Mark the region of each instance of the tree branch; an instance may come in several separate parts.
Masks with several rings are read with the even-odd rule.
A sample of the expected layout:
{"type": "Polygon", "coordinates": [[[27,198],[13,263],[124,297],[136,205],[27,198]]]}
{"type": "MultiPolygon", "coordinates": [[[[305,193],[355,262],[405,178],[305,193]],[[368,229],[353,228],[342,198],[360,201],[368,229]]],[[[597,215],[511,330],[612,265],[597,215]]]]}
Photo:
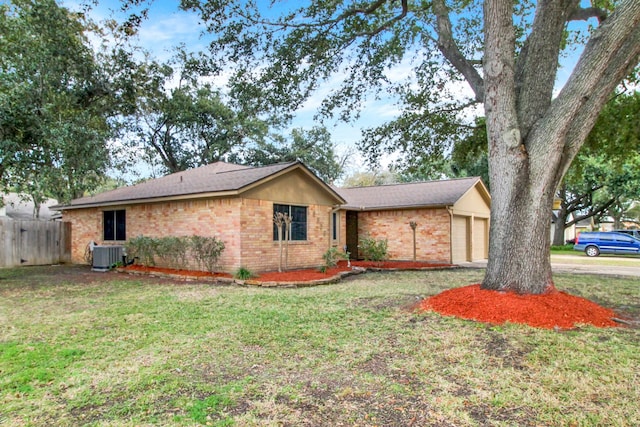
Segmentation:
{"type": "Polygon", "coordinates": [[[478,71],[474,66],[475,60],[473,63],[465,58],[455,42],[453,35],[451,21],[449,15],[449,10],[445,4],[444,0],[433,0],[432,7],[437,20],[436,30],[438,37],[437,43],[440,51],[451,64],[455,68],[462,74],[470,85],[475,94],[477,102],[484,102],[484,82],[478,71]]]}
{"type": "MultiPolygon", "coordinates": [[[[335,18],[317,22],[312,22],[298,23],[287,21],[274,22],[274,21],[256,19],[240,10],[238,12],[239,16],[247,20],[253,24],[257,24],[287,29],[290,28],[309,28],[326,27],[329,29],[349,18],[356,15],[372,15],[390,0],[377,0],[367,8],[354,8],[346,10],[335,18]]],[[[387,29],[394,23],[401,20],[407,16],[408,12],[408,0],[401,0],[401,12],[376,28],[370,31],[365,31],[353,34],[349,39],[349,41],[362,36],[372,37],[387,29]]]]}
{"type": "Polygon", "coordinates": [[[587,8],[578,8],[573,11],[568,17],[567,21],[574,21],[581,20],[586,21],[590,18],[596,17],[599,23],[605,20],[608,16],[607,11],[603,9],[595,7],[591,7],[587,8]]]}
{"type": "Polygon", "coordinates": [[[602,205],[596,209],[590,209],[583,215],[578,216],[574,216],[574,219],[566,223],[564,227],[568,227],[577,223],[580,221],[599,215],[603,213],[615,202],[615,198],[612,198],[602,205]]]}

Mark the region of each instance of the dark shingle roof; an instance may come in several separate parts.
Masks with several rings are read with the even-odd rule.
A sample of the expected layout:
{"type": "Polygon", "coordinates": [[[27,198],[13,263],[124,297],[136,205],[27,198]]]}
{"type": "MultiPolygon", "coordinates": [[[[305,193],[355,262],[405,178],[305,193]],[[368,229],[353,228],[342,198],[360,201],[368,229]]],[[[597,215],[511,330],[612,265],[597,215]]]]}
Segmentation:
{"type": "Polygon", "coordinates": [[[300,162],[290,162],[261,167],[242,166],[221,162],[212,164],[150,180],[136,185],[124,187],[98,194],[73,200],[68,205],[51,207],[59,210],[103,206],[116,205],[182,198],[195,198],[203,196],[220,196],[238,194],[254,185],[295,167],[303,168],[339,200],[341,198],[347,201],[342,208],[354,210],[367,210],[421,207],[451,206],[481,180],[477,177],[438,181],[402,184],[395,184],[369,187],[335,188],[327,186],[300,162]]]}
{"type": "Polygon", "coordinates": [[[56,208],[67,209],[95,206],[121,204],[125,202],[137,202],[185,196],[195,196],[212,193],[234,193],[287,169],[300,164],[299,162],[292,162],[260,167],[241,166],[222,162],[217,162],[212,164],[176,173],[131,186],[124,187],[98,194],[73,200],[67,206],[56,206],[56,208]]]}
{"type": "Polygon", "coordinates": [[[370,210],[400,208],[421,207],[451,206],[481,180],[477,177],[448,180],[386,185],[366,187],[340,188],[335,190],[348,202],[342,208],[354,210],[370,210]]]}

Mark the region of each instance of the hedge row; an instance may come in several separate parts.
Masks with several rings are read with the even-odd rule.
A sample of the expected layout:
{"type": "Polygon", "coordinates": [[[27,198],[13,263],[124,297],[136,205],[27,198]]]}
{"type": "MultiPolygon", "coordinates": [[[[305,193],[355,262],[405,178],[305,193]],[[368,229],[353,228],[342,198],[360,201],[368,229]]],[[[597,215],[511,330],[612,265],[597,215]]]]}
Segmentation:
{"type": "Polygon", "coordinates": [[[224,242],[214,237],[206,237],[194,235],[179,237],[163,237],[157,238],[141,236],[130,239],[126,245],[127,254],[129,258],[136,258],[138,262],[146,266],[155,266],[159,261],[166,267],[178,269],[186,269],[190,267],[194,260],[199,270],[212,272],[216,270],[221,255],[225,248],[224,242]]]}

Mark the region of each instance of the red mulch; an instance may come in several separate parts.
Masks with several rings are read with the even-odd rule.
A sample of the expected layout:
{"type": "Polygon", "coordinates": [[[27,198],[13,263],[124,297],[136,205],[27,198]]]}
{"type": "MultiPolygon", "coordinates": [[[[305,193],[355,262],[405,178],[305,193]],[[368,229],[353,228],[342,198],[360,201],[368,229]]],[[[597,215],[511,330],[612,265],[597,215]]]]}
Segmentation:
{"type": "Polygon", "coordinates": [[[154,274],[152,273],[160,273],[165,274],[185,276],[197,278],[214,277],[222,277],[231,278],[232,276],[226,273],[215,273],[203,271],[190,270],[174,269],[150,266],[138,265],[134,264],[126,267],[124,271],[129,271],[154,274]]]}
{"type": "MultiPolygon", "coordinates": [[[[451,264],[434,263],[430,262],[396,261],[385,261],[381,262],[373,261],[351,261],[351,265],[354,266],[366,268],[398,269],[411,269],[434,268],[452,267],[451,264]]],[[[338,266],[346,265],[347,261],[339,261],[338,266]]]]}
{"type": "Polygon", "coordinates": [[[291,270],[280,272],[271,272],[261,273],[256,277],[251,280],[262,282],[299,282],[321,280],[337,275],[338,273],[351,270],[346,265],[329,268],[324,272],[312,269],[295,270],[291,270]]]}
{"type": "Polygon", "coordinates": [[[591,301],[553,289],[547,293],[539,295],[523,295],[512,292],[503,292],[481,289],[479,284],[444,291],[439,294],[424,300],[420,303],[418,309],[427,311],[432,310],[441,314],[495,324],[501,324],[506,322],[526,324],[535,327],[552,329],[556,328],[569,329],[581,324],[589,324],[599,327],[610,327],[620,325],[611,319],[617,316],[612,310],[604,308],[591,301]]]}
{"type": "MultiPolygon", "coordinates": [[[[282,272],[271,272],[261,273],[251,280],[261,282],[300,282],[320,280],[334,276],[341,272],[350,271],[352,267],[348,267],[347,261],[339,261],[337,267],[329,268],[322,272],[318,269],[312,269],[290,270],[282,272]]],[[[351,266],[367,268],[396,269],[405,269],[428,268],[449,267],[452,265],[446,264],[437,264],[425,262],[397,261],[386,261],[382,262],[364,261],[352,261],[351,266]]],[[[167,268],[155,267],[149,267],[135,264],[126,267],[126,271],[131,271],[151,273],[159,273],[186,276],[197,278],[210,277],[222,277],[231,278],[232,275],[225,273],[215,273],[191,270],[179,270],[167,268]]]]}

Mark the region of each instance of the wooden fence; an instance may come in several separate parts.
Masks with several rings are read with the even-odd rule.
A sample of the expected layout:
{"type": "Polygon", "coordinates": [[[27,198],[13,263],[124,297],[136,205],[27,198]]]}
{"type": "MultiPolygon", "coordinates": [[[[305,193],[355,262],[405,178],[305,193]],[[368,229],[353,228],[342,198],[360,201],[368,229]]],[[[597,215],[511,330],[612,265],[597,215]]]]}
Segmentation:
{"type": "Polygon", "coordinates": [[[33,265],[47,265],[70,261],[71,249],[71,223],[55,221],[37,221],[15,220],[0,217],[0,267],[7,267],[33,265]]]}

